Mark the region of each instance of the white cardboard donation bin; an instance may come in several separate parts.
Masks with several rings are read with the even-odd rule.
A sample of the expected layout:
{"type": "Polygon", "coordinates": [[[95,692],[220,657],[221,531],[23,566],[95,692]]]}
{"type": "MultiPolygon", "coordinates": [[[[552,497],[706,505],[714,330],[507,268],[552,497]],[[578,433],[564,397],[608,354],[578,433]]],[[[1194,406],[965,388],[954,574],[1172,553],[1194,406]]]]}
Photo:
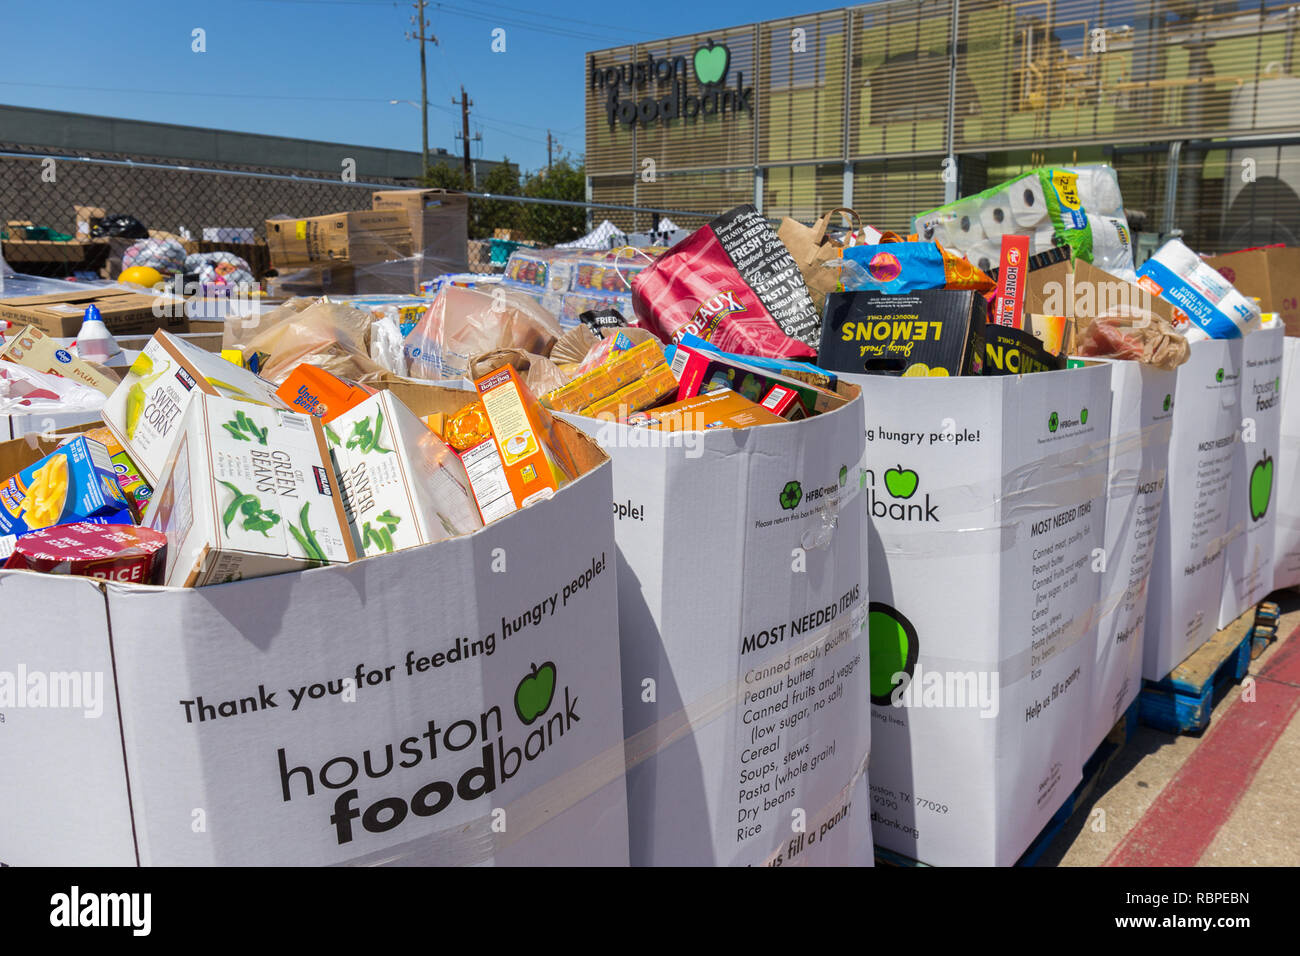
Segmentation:
{"type": "Polygon", "coordinates": [[[1083,752],[1085,759],[1099,746],[1140,692],[1149,577],[1161,515],[1167,473],[1176,373],[1129,361],[1114,361],[1110,363],[1112,396],[1109,470],[1100,609],[1091,692],[1091,714],[1084,729],[1083,752]]]}
{"type": "Polygon", "coordinates": [[[1300,585],[1300,338],[1287,336],[1284,341],[1279,448],[1277,458],[1274,500],[1276,504],[1273,588],[1278,589],[1300,585]]]}
{"type": "Polygon", "coordinates": [[[348,564],[194,589],[153,588],[18,571],[0,571],[0,602],[7,618],[0,641],[0,760],[0,853],[9,865],[251,865],[390,864],[626,865],[628,854],[610,463],[583,435],[564,426],[559,430],[588,470],[553,497],[469,535],[348,564]]]}
{"type": "Polygon", "coordinates": [[[1088,715],[1101,575],[1094,569],[1105,526],[1111,367],[1100,363],[1085,368],[1003,377],[915,378],[848,376],[863,387],[866,427],[864,474],[870,530],[872,739],[871,788],[875,842],[907,857],[937,865],[1013,865],[1082,778],[1081,728],[1088,715]]]}
{"type": "Polygon", "coordinates": [[[869,748],[863,505],[857,469],[862,447],[863,403],[857,398],[838,409],[800,422],[746,428],[665,433],[575,416],[560,416],[588,430],[613,458],[631,853],[633,865],[871,865],[873,858],[865,771],[869,748]]]}
{"type": "Polygon", "coordinates": [[[51,434],[63,429],[99,422],[100,411],[89,411],[36,414],[0,414],[0,442],[20,438],[28,434],[51,434]]]}
{"type": "Polygon", "coordinates": [[[1235,445],[1229,511],[1229,540],[1226,546],[1223,589],[1217,627],[1223,629],[1273,591],[1275,534],[1278,509],[1276,503],[1276,464],[1281,436],[1282,404],[1281,400],[1284,327],[1278,320],[1245,336],[1242,346],[1242,368],[1240,380],[1241,440],[1235,445]]]}
{"type": "Polygon", "coordinates": [[[1231,484],[1241,426],[1241,374],[1243,339],[1205,340],[1191,344],[1189,360],[1177,369],[1166,488],[1149,583],[1142,677],[1152,680],[1162,679],[1217,631],[1224,576],[1224,553],[1230,534],[1231,484]]]}

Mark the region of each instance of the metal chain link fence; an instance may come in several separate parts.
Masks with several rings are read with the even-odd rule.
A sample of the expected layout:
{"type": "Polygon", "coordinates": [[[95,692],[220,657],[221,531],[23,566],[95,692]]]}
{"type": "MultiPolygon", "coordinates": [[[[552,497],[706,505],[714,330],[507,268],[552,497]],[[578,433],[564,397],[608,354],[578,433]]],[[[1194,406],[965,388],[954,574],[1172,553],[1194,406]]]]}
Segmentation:
{"type": "MultiPolygon", "coordinates": [[[[127,160],[106,156],[61,156],[26,151],[0,142],[0,226],[4,259],[17,272],[50,277],[111,277],[120,267],[121,252],[135,240],[119,237],[90,242],[88,215],[132,216],[156,237],[180,239],[189,252],[231,251],[246,258],[260,281],[271,267],[266,245],[266,219],[301,218],[370,209],[373,190],[417,187],[413,181],[374,179],[358,182],[286,174],[268,169],[223,169],[193,165],[184,166],[146,157],[127,160]]],[[[623,222],[631,217],[652,230],[662,221],[691,231],[722,210],[678,211],[469,192],[469,264],[473,271],[497,271],[502,263],[492,261],[490,240],[494,237],[543,247],[577,239],[607,219],[623,222]]]]}
{"type": "MultiPolygon", "coordinates": [[[[189,252],[232,251],[248,260],[258,280],[272,268],[265,243],[265,220],[280,217],[299,218],[370,209],[372,190],[416,187],[411,180],[373,178],[366,182],[288,174],[267,168],[217,168],[144,157],[125,159],[108,155],[58,156],[0,141],[0,227],[4,259],[14,271],[49,277],[114,277],[129,239],[88,242],[86,215],[78,223],[78,206],[106,215],[132,215],[154,234],[181,239],[189,252]]],[[[1163,232],[1181,228],[1188,243],[1204,252],[1225,251],[1254,243],[1300,241],[1300,144],[1192,144],[1178,159],[1179,175],[1170,183],[1168,152],[1151,148],[1124,148],[1112,156],[1135,231],[1163,232]]],[[[469,192],[469,265],[474,272],[500,269],[500,247],[493,262],[492,238],[546,247],[573,240],[606,222],[643,242],[655,240],[646,233],[670,226],[691,232],[725,209],[733,197],[700,189],[693,211],[469,192]]],[[[866,195],[863,221],[874,222],[885,213],[866,195]]]]}

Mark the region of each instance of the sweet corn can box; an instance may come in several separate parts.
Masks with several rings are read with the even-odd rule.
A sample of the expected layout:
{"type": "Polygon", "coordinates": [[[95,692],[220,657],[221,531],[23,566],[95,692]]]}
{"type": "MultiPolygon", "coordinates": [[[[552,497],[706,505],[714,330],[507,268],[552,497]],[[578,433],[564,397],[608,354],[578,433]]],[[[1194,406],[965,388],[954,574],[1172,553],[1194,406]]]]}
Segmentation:
{"type": "Polygon", "coordinates": [[[205,394],[191,404],[180,424],[180,440],[141,524],[167,534],[169,542],[165,581],[168,586],[202,586],[355,560],[356,554],[333,473],[321,424],[310,416],[205,394]]]}
{"type": "Polygon", "coordinates": [[[28,531],[89,518],[120,518],[122,523],[131,524],[129,504],[120,488],[107,450],[102,444],[78,437],[12,477],[0,487],[0,536],[19,535],[28,531]]]}
{"type": "Polygon", "coordinates": [[[140,470],[147,483],[156,486],[180,437],[179,425],[194,395],[204,393],[281,408],[283,404],[275,395],[274,387],[250,372],[163,331],[158,331],[137,358],[119,386],[108,398],[102,412],[103,419],[140,470]]]}

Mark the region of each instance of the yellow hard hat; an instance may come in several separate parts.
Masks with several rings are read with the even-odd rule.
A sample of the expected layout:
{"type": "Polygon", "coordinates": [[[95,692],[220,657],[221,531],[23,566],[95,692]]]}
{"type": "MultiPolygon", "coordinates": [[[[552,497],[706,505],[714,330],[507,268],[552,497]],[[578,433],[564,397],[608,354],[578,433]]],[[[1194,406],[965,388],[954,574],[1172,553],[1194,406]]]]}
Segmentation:
{"type": "Polygon", "coordinates": [[[119,282],[139,285],[148,288],[152,288],[157,285],[165,283],[163,275],[155,268],[140,266],[134,266],[124,270],[118,277],[119,282]]]}

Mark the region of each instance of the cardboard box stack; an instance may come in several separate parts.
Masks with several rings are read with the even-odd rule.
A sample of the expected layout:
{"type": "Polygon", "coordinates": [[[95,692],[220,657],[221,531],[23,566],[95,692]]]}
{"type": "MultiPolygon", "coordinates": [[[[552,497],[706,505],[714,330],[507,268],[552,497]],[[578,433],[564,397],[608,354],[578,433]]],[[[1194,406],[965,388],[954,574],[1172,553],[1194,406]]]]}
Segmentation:
{"type": "Polygon", "coordinates": [[[372,195],[372,209],[377,210],[395,210],[405,213],[410,223],[414,261],[414,289],[422,282],[448,273],[463,273],[468,271],[468,196],[440,189],[375,191],[372,195]]]}
{"type": "Polygon", "coordinates": [[[266,220],[266,232],[271,264],[280,275],[269,285],[274,294],[295,295],[414,292],[418,284],[413,278],[412,224],[406,210],[387,208],[298,219],[266,220]]]}

